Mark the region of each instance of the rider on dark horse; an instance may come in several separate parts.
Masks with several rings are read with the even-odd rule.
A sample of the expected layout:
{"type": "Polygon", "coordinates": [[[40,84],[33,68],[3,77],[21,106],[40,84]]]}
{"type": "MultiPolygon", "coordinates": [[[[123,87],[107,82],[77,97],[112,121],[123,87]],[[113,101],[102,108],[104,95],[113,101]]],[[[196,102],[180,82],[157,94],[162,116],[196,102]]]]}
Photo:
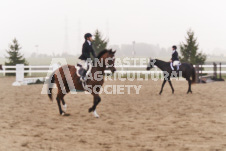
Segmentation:
{"type": "Polygon", "coordinates": [[[174,89],[171,82],[170,78],[176,75],[173,72],[177,71],[175,72],[178,74],[180,70],[180,75],[188,81],[189,88],[188,89],[187,93],[192,93],[191,88],[191,84],[195,82],[196,78],[196,73],[195,69],[191,63],[180,63],[179,61],[178,52],[176,51],[177,47],[176,46],[172,46],[172,50],[173,50],[172,54],[172,58],[171,58],[170,62],[166,62],[158,59],[150,59],[150,62],[147,67],[147,71],[155,67],[153,66],[156,66],[163,71],[164,79],[161,89],[159,94],[161,94],[163,90],[164,84],[165,86],[166,81],[168,81],[171,87],[172,91],[172,93],[174,93],[174,89]],[[176,67],[176,68],[174,67],[175,65],[176,67]],[[192,81],[191,79],[192,76],[192,81]],[[180,68],[179,66],[180,64],[180,68]]]}
{"type": "Polygon", "coordinates": [[[78,72],[81,76],[80,80],[83,82],[86,81],[85,79],[88,68],[88,66],[89,66],[90,69],[91,67],[89,65],[91,65],[90,61],[91,61],[90,53],[92,54],[95,59],[96,57],[96,55],[92,47],[92,40],[93,42],[92,35],[89,33],[87,33],[84,35],[85,41],[82,48],[82,53],[80,57],[79,58],[80,60],[79,65],[80,63],[80,68],[78,72]]]}
{"type": "Polygon", "coordinates": [[[172,70],[177,70],[175,71],[179,70],[180,61],[179,60],[178,52],[176,51],[177,47],[175,45],[173,46],[172,47],[172,57],[170,61],[171,62],[170,65],[172,70]]]}

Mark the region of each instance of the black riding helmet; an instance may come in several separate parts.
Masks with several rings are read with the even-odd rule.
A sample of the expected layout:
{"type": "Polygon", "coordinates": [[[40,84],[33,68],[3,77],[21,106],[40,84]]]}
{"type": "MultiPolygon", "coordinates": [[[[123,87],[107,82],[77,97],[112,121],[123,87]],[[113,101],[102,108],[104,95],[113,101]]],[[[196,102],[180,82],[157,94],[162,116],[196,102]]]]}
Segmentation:
{"type": "Polygon", "coordinates": [[[178,46],[173,45],[172,48],[174,48],[176,51],[177,47],[178,46]]]}
{"type": "Polygon", "coordinates": [[[85,40],[86,39],[93,36],[91,35],[93,34],[88,33],[87,32],[84,36],[85,40]]]}

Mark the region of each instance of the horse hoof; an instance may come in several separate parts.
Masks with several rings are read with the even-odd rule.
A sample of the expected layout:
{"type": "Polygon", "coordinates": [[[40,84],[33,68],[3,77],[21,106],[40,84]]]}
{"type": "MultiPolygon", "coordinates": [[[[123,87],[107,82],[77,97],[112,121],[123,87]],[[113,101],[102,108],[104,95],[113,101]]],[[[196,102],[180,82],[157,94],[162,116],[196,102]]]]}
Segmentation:
{"type": "Polygon", "coordinates": [[[64,116],[65,114],[65,112],[62,112],[61,115],[64,116]]]}
{"type": "Polygon", "coordinates": [[[64,110],[66,113],[67,107],[66,103],[65,105],[63,105],[64,110]]]}
{"type": "Polygon", "coordinates": [[[101,116],[97,115],[94,115],[95,118],[99,118],[101,116]]]}
{"type": "Polygon", "coordinates": [[[99,118],[99,116],[96,111],[96,109],[93,113],[94,117],[99,118]]]}
{"type": "Polygon", "coordinates": [[[93,111],[92,107],[91,109],[90,107],[88,111],[89,113],[93,111]]]}

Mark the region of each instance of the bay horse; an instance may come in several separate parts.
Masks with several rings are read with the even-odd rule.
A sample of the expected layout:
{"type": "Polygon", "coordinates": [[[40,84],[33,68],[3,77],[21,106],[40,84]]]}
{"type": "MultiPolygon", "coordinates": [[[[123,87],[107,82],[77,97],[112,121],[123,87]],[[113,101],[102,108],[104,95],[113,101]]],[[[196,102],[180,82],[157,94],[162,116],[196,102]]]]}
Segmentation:
{"type": "MultiPolygon", "coordinates": [[[[77,68],[73,65],[64,65],[52,73],[52,74],[49,79],[47,89],[49,98],[52,100],[52,89],[55,82],[56,85],[58,90],[56,99],[58,104],[59,110],[60,115],[65,115],[66,110],[67,106],[64,100],[64,96],[72,90],[72,88],[73,88],[80,91],[87,91],[87,89],[85,89],[80,81],[80,77],[77,74],[77,68]],[[64,107],[64,111],[62,110],[61,105],[61,100],[64,107]]],[[[102,64],[96,63],[97,64],[92,67],[90,74],[90,76],[95,78],[91,79],[87,78],[86,85],[91,87],[88,92],[90,92],[93,96],[93,106],[89,108],[88,112],[93,112],[94,116],[98,118],[99,116],[96,111],[96,106],[100,103],[101,99],[99,95],[100,89],[104,82],[104,78],[99,79],[94,77],[97,76],[97,72],[99,77],[104,76],[104,70],[109,69],[113,74],[116,70],[114,64],[115,60],[114,56],[116,51],[112,51],[112,49],[109,50],[105,49],[98,54],[97,59],[97,60],[102,61],[102,64]]]]}
{"type": "Polygon", "coordinates": [[[173,75],[179,76],[178,75],[178,73],[179,72],[182,72],[182,77],[186,79],[188,82],[189,87],[188,88],[187,95],[189,92],[192,93],[191,86],[192,83],[195,83],[196,74],[195,69],[192,64],[188,63],[181,63],[181,66],[180,64],[178,72],[173,70],[172,70],[170,66],[170,62],[166,62],[161,60],[155,59],[150,59],[150,61],[148,65],[147,70],[149,70],[155,66],[153,65],[155,65],[164,72],[164,81],[163,81],[161,89],[159,93],[161,96],[161,94],[163,90],[164,84],[165,86],[166,81],[168,81],[172,90],[172,93],[174,93],[174,89],[171,82],[170,77],[173,75]],[[192,80],[189,78],[192,77],[192,80]],[[173,73],[173,71],[175,72],[173,73]],[[176,72],[176,74],[174,74],[175,73],[176,72]]]}

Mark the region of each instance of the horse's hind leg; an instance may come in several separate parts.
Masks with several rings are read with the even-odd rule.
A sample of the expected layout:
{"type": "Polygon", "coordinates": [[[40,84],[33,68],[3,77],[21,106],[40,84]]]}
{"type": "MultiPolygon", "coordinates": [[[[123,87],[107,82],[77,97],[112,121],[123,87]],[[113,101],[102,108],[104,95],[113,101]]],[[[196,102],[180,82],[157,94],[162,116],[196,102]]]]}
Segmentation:
{"type": "Polygon", "coordinates": [[[66,94],[65,94],[60,90],[58,89],[57,97],[56,98],[58,105],[59,111],[61,115],[64,115],[66,111],[65,108],[66,107],[67,107],[63,98],[66,94]],[[64,112],[61,107],[61,106],[61,100],[64,108],[64,112]]]}
{"type": "Polygon", "coordinates": [[[61,115],[64,115],[64,112],[61,107],[61,102],[60,101],[62,100],[62,96],[64,96],[60,93],[58,93],[57,96],[56,100],[57,100],[59,111],[61,115]]]}
{"type": "MultiPolygon", "coordinates": [[[[67,108],[67,104],[65,103],[64,96],[67,94],[63,94],[61,101],[62,101],[64,111],[66,112],[67,108]]],[[[67,93],[70,91],[66,90],[67,93]]]]}
{"type": "Polygon", "coordinates": [[[67,104],[65,102],[63,98],[61,100],[63,105],[63,109],[66,113],[67,108],[67,104]]]}
{"type": "Polygon", "coordinates": [[[171,82],[170,77],[168,81],[172,90],[172,94],[174,94],[174,89],[171,82]]]}
{"type": "Polygon", "coordinates": [[[190,78],[187,78],[188,84],[189,85],[187,93],[188,95],[189,92],[192,93],[191,88],[191,82],[190,78]]]}
{"type": "Polygon", "coordinates": [[[191,87],[191,83],[192,83],[190,79],[189,81],[189,85],[190,93],[192,93],[191,87]]]}
{"type": "MultiPolygon", "coordinates": [[[[65,103],[64,96],[67,94],[63,94],[63,95],[61,100],[63,105],[63,109],[66,113],[67,108],[67,104],[65,103]]],[[[71,90],[68,89],[66,89],[66,93],[67,93],[71,90]]]]}

